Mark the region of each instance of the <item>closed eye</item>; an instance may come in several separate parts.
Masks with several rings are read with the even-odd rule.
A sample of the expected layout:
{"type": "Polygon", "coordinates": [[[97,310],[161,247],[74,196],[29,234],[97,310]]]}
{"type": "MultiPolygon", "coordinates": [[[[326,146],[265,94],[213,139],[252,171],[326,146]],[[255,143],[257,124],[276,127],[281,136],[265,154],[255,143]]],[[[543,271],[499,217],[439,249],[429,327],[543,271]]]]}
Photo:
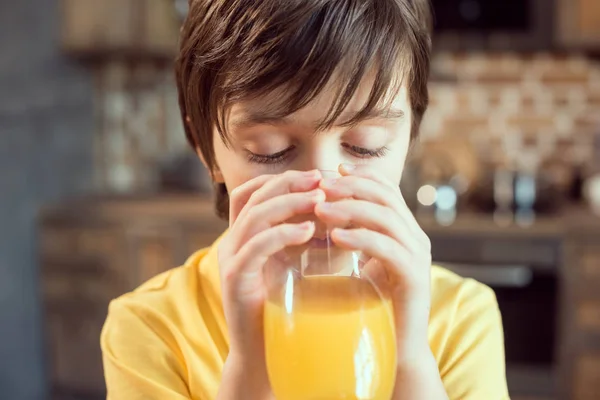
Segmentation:
{"type": "Polygon", "coordinates": [[[386,146],[381,147],[376,149],[369,149],[357,146],[344,143],[342,146],[343,147],[352,154],[360,158],[377,158],[385,156],[389,150],[386,146]]]}
{"type": "Polygon", "coordinates": [[[248,155],[248,161],[252,163],[263,164],[279,164],[285,162],[288,157],[289,157],[291,152],[295,149],[295,146],[291,146],[279,152],[271,154],[259,154],[251,152],[247,149],[246,151],[248,155]]]}

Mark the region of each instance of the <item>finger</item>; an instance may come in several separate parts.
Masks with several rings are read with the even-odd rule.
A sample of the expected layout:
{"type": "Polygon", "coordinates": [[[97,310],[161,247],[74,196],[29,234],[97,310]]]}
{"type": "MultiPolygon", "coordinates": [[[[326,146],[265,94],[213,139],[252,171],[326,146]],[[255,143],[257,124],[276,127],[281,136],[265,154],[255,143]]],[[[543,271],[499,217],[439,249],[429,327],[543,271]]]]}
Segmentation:
{"type": "Polygon", "coordinates": [[[315,206],[315,213],[319,219],[328,224],[338,227],[345,227],[363,228],[375,231],[388,236],[412,250],[416,250],[418,243],[408,224],[391,208],[367,201],[350,199],[334,202],[320,203],[315,206]]]}
{"type": "Polygon", "coordinates": [[[400,205],[397,199],[398,195],[395,190],[386,185],[383,185],[373,180],[358,176],[349,175],[339,178],[325,179],[320,182],[320,188],[326,192],[328,200],[332,201],[351,198],[368,201],[392,208],[396,211],[400,213],[400,205]]]}
{"type": "Polygon", "coordinates": [[[289,193],[310,191],[318,187],[318,184],[321,178],[319,171],[293,171],[289,170],[282,174],[274,176],[270,179],[261,187],[252,193],[238,216],[238,219],[244,217],[248,211],[257,205],[269,199],[285,194],[289,193]]]}
{"type": "Polygon", "coordinates": [[[362,252],[368,256],[376,259],[387,266],[394,266],[390,272],[395,275],[399,274],[408,278],[412,279],[413,272],[411,266],[413,257],[411,252],[399,243],[388,236],[378,232],[366,229],[338,229],[333,230],[331,234],[332,239],[337,245],[348,249],[362,252]]]}
{"type": "Polygon", "coordinates": [[[295,193],[291,193],[275,197],[252,207],[248,211],[243,219],[240,218],[239,224],[234,229],[236,237],[234,241],[234,248],[241,248],[243,244],[260,232],[273,226],[289,220],[293,217],[299,215],[313,213],[316,204],[325,200],[325,194],[320,188],[309,192],[295,193]]]}
{"type": "Polygon", "coordinates": [[[376,171],[371,167],[367,165],[363,165],[341,164],[339,171],[342,176],[357,176],[369,179],[384,185],[393,189],[399,193],[399,182],[397,183],[392,182],[389,180],[381,173],[376,171]]]}
{"type": "Polygon", "coordinates": [[[355,166],[350,164],[342,164],[340,167],[340,173],[344,176],[352,176],[361,177],[381,184],[392,190],[391,193],[394,193],[392,202],[393,200],[396,204],[394,208],[402,217],[410,227],[414,234],[423,242],[428,242],[428,238],[421,228],[413,214],[410,210],[399,188],[399,184],[394,183],[385,178],[381,173],[376,172],[373,168],[366,165],[359,165],[355,166]]]}
{"type": "Polygon", "coordinates": [[[395,199],[396,199],[409,211],[407,204],[400,191],[399,186],[399,182],[396,183],[391,181],[384,177],[384,175],[376,171],[372,167],[365,165],[360,165],[342,164],[340,167],[340,172],[342,176],[353,176],[360,177],[379,183],[392,190],[395,199]]]}
{"type": "MultiPolygon", "coordinates": [[[[231,268],[225,272],[224,279],[229,280],[239,278],[241,274],[254,279],[262,279],[262,269],[264,265],[270,257],[290,246],[294,246],[303,244],[310,240],[314,233],[315,227],[314,223],[310,222],[306,222],[299,224],[281,224],[260,232],[249,240],[239,251],[231,268]]],[[[248,283],[249,288],[253,286],[250,281],[248,283]]]]}
{"type": "Polygon", "coordinates": [[[361,279],[364,279],[371,283],[376,289],[378,293],[382,298],[386,299],[390,298],[393,293],[393,283],[398,279],[390,279],[390,276],[395,277],[388,272],[389,268],[377,259],[372,258],[361,268],[360,275],[361,279]]]}
{"type": "Polygon", "coordinates": [[[230,226],[232,226],[237,219],[240,212],[248,201],[253,193],[261,187],[275,175],[265,174],[254,178],[233,189],[230,194],[230,226]]]}

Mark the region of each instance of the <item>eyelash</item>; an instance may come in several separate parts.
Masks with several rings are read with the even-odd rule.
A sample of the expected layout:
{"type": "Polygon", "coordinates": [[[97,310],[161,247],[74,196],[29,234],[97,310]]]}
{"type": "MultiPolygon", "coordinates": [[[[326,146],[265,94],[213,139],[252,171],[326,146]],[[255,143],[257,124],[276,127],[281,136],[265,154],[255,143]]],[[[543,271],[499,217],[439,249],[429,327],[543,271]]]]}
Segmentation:
{"type": "MultiPolygon", "coordinates": [[[[249,162],[259,164],[280,164],[286,161],[290,154],[295,148],[295,146],[291,146],[286,149],[277,153],[266,155],[256,154],[248,151],[248,158],[249,162]]],[[[346,144],[342,144],[343,147],[351,152],[357,157],[362,159],[373,158],[380,158],[386,155],[389,149],[386,146],[373,150],[346,144]]]]}
{"type": "Polygon", "coordinates": [[[249,162],[259,164],[280,164],[284,162],[289,155],[289,153],[295,149],[295,146],[291,146],[286,149],[277,153],[266,155],[256,154],[248,151],[248,158],[249,162]]]}
{"type": "Polygon", "coordinates": [[[389,149],[386,146],[373,150],[346,144],[344,144],[341,146],[347,149],[358,157],[363,159],[370,158],[380,158],[386,155],[389,149]]]}

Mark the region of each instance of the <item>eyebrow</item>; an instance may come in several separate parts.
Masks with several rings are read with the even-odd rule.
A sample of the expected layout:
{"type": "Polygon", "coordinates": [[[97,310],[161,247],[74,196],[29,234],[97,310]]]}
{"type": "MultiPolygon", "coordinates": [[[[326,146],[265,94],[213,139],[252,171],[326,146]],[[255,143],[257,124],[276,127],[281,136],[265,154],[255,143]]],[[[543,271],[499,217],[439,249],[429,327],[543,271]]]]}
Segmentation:
{"type": "MultiPolygon", "coordinates": [[[[281,126],[292,125],[296,122],[293,117],[289,116],[283,118],[274,116],[266,111],[256,110],[250,110],[245,112],[231,121],[231,126],[235,129],[246,129],[254,126],[265,125],[281,126]]],[[[371,109],[366,115],[361,118],[360,122],[366,121],[379,120],[389,122],[403,119],[405,115],[404,111],[397,109],[371,109]]],[[[340,121],[343,122],[334,124],[336,126],[343,126],[355,116],[359,112],[349,112],[341,115],[340,121]]]]}

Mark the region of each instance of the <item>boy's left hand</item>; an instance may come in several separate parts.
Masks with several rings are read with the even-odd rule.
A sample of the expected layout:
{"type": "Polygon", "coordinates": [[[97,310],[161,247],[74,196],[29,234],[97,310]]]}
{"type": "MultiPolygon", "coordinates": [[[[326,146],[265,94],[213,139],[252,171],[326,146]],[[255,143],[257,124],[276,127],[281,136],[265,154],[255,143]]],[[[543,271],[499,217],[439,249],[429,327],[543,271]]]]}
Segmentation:
{"type": "Polygon", "coordinates": [[[396,332],[398,340],[398,360],[399,366],[415,365],[419,360],[431,358],[427,332],[431,299],[430,289],[431,249],[430,240],[420,227],[403,199],[398,184],[390,182],[367,166],[351,166],[343,165],[340,169],[341,177],[332,181],[324,180],[320,185],[331,202],[321,203],[316,206],[315,212],[320,219],[338,226],[353,226],[349,229],[334,229],[331,234],[334,242],[343,247],[359,251],[371,258],[365,267],[370,270],[373,266],[385,272],[389,283],[395,312],[396,332]]]}

